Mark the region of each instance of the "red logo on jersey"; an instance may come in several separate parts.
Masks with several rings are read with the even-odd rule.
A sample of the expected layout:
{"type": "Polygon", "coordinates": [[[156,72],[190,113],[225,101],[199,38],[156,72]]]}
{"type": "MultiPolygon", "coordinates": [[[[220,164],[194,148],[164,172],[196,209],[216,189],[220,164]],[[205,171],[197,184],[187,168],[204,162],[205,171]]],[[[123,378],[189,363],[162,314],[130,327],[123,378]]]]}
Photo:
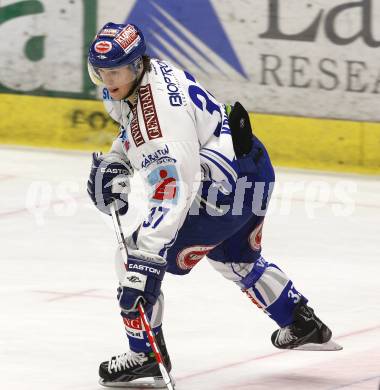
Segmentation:
{"type": "Polygon", "coordinates": [[[176,179],[172,177],[167,177],[168,175],[168,171],[164,169],[161,169],[159,173],[160,177],[161,177],[162,181],[157,184],[153,195],[153,199],[161,201],[174,199],[176,196],[177,190],[176,183],[176,179]]]}
{"type": "Polygon", "coordinates": [[[108,52],[111,51],[112,47],[112,46],[111,42],[107,41],[100,41],[95,44],[94,48],[97,53],[101,53],[103,54],[108,52]]]}
{"type": "Polygon", "coordinates": [[[143,330],[141,319],[140,317],[135,319],[131,319],[125,318],[123,316],[123,321],[125,326],[130,329],[139,330],[143,330]]]}
{"type": "Polygon", "coordinates": [[[127,25],[117,36],[115,39],[115,42],[118,43],[121,48],[127,53],[140,41],[140,38],[138,34],[136,29],[131,25],[127,25]]]}
{"type": "Polygon", "coordinates": [[[137,105],[134,105],[132,109],[133,118],[131,122],[130,129],[131,127],[131,134],[135,144],[137,148],[138,147],[145,143],[145,141],[142,135],[139,124],[138,120],[137,105]]]}
{"type": "Polygon", "coordinates": [[[176,260],[178,267],[183,270],[190,270],[206,255],[216,246],[213,245],[206,245],[202,246],[194,246],[183,249],[182,251],[178,253],[176,260]]]}
{"type": "Polygon", "coordinates": [[[139,97],[143,115],[145,125],[149,140],[156,139],[162,137],[162,134],[155,106],[151,88],[150,84],[140,87],[139,92],[139,97]]]}
{"type": "Polygon", "coordinates": [[[252,232],[249,237],[249,243],[253,251],[259,251],[261,250],[262,232],[264,220],[262,223],[255,228],[252,232]]]}

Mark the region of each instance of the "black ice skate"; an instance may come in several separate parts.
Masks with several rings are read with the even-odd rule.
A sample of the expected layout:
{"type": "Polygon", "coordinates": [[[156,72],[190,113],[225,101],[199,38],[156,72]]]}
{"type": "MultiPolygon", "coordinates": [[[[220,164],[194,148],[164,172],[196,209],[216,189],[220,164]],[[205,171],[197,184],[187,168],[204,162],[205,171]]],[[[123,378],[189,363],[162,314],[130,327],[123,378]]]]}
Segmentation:
{"type": "Polygon", "coordinates": [[[302,302],[296,306],[294,313],[294,322],[285,327],[275,331],[272,335],[271,340],[274,346],[281,349],[317,350],[339,350],[343,348],[333,341],[330,341],[332,334],[331,330],[314,314],[314,310],[302,302]]]}
{"type": "MultiPolygon", "coordinates": [[[[107,387],[160,388],[166,388],[166,386],[157,363],[153,352],[147,354],[130,351],[122,355],[114,356],[108,361],[101,363],[99,368],[100,384],[107,387]]],[[[167,371],[171,372],[171,363],[169,355],[167,351],[162,331],[161,329],[156,336],[156,340],[163,358],[167,371]]]]}

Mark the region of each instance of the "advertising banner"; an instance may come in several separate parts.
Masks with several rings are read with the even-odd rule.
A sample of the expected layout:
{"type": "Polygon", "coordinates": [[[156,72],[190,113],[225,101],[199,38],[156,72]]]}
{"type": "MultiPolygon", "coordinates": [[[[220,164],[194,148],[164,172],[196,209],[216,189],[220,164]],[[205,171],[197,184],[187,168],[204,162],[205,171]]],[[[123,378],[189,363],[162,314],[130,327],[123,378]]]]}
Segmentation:
{"type": "Polygon", "coordinates": [[[80,1],[64,0],[0,0],[0,33],[3,38],[0,44],[0,91],[32,94],[94,98],[96,93],[86,74],[86,54],[88,45],[98,28],[107,21],[122,22],[129,21],[138,24],[145,32],[151,56],[164,58],[192,72],[212,92],[222,101],[241,100],[249,110],[256,112],[369,121],[379,121],[380,69],[380,2],[372,0],[351,1],[347,0],[282,0],[200,0],[182,1],[160,0],[84,0],[80,1]]]}
{"type": "Polygon", "coordinates": [[[254,133],[266,144],[275,164],[291,166],[375,173],[380,171],[380,1],[371,0],[86,0],[0,0],[0,114],[2,118],[0,129],[0,143],[94,150],[107,150],[119,127],[107,115],[100,103],[102,91],[91,83],[87,70],[87,54],[89,45],[98,30],[107,22],[134,23],[143,30],[147,43],[149,55],[167,60],[191,73],[221,102],[232,103],[239,101],[252,113],[254,133]]]}

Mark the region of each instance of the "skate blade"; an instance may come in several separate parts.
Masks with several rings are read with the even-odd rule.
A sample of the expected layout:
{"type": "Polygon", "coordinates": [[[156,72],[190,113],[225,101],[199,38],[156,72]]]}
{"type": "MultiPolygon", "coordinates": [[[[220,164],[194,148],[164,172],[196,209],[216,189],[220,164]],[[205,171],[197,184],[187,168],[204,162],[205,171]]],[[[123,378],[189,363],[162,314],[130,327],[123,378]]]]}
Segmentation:
{"type": "MultiPolygon", "coordinates": [[[[143,389],[168,389],[162,377],[155,377],[153,378],[143,378],[132,381],[126,382],[121,381],[117,382],[108,382],[100,379],[98,383],[105,387],[123,388],[130,389],[136,389],[134,390],[143,389]]],[[[174,386],[174,380],[172,380],[174,386]]]]}
{"type": "Polygon", "coordinates": [[[338,351],[344,349],[342,348],[344,347],[332,340],[322,344],[308,343],[298,347],[292,349],[295,349],[293,350],[313,351],[338,351]]]}

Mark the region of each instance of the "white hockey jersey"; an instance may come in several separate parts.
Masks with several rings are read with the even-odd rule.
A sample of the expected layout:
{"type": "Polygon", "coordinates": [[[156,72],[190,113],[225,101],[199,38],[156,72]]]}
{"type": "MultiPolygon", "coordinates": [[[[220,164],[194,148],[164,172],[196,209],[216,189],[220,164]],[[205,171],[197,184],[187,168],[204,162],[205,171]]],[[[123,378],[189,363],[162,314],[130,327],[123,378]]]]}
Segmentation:
{"type": "Polygon", "coordinates": [[[149,214],[141,224],[136,245],[139,250],[165,257],[166,251],[174,242],[195,197],[201,197],[200,185],[202,181],[212,181],[212,185],[225,194],[233,191],[237,178],[236,160],[225,106],[219,102],[197,82],[192,75],[171,65],[166,61],[151,59],[152,70],[144,74],[138,93],[138,98],[135,106],[127,101],[115,101],[110,98],[107,89],[103,91],[104,104],[111,117],[120,124],[120,135],[113,143],[111,152],[119,154],[122,159],[129,160],[135,171],[139,172],[145,183],[149,199],[149,214]]]}

